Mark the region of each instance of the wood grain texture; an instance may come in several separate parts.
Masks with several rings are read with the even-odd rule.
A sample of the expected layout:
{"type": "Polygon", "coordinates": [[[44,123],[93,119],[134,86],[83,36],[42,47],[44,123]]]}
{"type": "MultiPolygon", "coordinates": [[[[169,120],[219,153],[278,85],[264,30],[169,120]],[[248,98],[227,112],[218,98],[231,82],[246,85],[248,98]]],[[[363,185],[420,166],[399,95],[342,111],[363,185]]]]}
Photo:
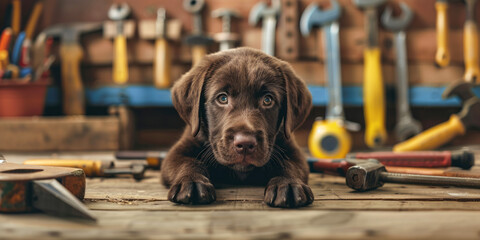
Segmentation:
{"type": "Polygon", "coordinates": [[[115,117],[87,117],[77,116],[75,117],[67,117],[23,118],[8,118],[0,119],[0,131],[3,135],[0,139],[0,150],[5,151],[30,151],[81,150],[114,150],[119,148],[119,120],[115,117]]]}

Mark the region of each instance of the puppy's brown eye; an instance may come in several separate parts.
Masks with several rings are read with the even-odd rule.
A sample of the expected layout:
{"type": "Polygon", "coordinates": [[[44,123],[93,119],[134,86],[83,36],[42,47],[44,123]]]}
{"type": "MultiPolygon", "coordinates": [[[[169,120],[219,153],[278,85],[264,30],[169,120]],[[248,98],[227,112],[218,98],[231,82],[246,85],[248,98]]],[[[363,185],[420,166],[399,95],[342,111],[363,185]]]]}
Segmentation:
{"type": "Polygon", "coordinates": [[[273,100],[272,96],[268,95],[265,95],[263,99],[263,103],[265,106],[269,106],[273,104],[273,100]]]}
{"type": "Polygon", "coordinates": [[[217,97],[217,101],[221,104],[228,104],[228,96],[225,94],[221,94],[217,97]]]}

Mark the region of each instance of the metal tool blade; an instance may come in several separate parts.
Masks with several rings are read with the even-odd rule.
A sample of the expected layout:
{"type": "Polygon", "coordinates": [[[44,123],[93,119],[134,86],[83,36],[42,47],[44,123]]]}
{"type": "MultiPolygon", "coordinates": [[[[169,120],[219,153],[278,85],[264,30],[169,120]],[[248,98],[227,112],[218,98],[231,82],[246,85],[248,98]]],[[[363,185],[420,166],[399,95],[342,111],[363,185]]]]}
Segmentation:
{"type": "Polygon", "coordinates": [[[32,181],[33,195],[32,205],[36,208],[46,213],[62,217],[71,217],[80,218],[92,221],[96,221],[96,218],[89,212],[88,208],[63,186],[57,181],[53,179],[49,179],[45,180],[38,180],[32,181]]]}

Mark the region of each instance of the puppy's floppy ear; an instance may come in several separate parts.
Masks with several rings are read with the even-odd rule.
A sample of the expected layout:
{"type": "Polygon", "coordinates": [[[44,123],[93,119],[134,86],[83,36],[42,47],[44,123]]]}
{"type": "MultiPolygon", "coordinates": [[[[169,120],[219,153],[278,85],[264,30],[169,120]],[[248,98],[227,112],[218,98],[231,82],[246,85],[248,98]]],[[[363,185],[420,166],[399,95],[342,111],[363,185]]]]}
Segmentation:
{"type": "Polygon", "coordinates": [[[172,101],[175,108],[181,117],[187,124],[191,126],[192,135],[196,136],[200,130],[201,109],[203,106],[204,101],[203,92],[204,86],[207,80],[212,74],[215,69],[222,63],[225,58],[218,54],[213,54],[211,55],[205,56],[203,60],[186,73],[176,82],[172,88],[172,101]]]}
{"type": "Polygon", "coordinates": [[[290,65],[282,61],[281,65],[280,70],[285,81],[286,100],[284,107],[285,111],[284,120],[284,133],[286,138],[289,139],[292,132],[302,124],[310,112],[312,105],[312,98],[310,92],[307,87],[304,81],[301,80],[294,72],[290,65]]]}

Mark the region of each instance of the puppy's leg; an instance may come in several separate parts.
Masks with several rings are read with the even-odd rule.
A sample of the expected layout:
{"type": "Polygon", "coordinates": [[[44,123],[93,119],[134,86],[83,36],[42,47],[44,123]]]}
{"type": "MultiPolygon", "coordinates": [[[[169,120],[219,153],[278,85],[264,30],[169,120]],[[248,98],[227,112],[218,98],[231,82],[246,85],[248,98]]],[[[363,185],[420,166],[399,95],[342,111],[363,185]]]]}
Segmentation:
{"type": "Polygon", "coordinates": [[[187,204],[207,204],[213,202],[216,198],[214,186],[210,183],[208,172],[205,166],[203,166],[201,162],[194,158],[199,154],[191,149],[198,149],[198,145],[189,144],[187,141],[180,141],[177,145],[173,147],[168,155],[162,163],[162,178],[165,185],[170,187],[168,194],[168,199],[173,202],[187,204]]]}
{"type": "Polygon", "coordinates": [[[275,177],[271,178],[265,189],[264,202],[268,205],[272,207],[292,208],[305,206],[310,204],[314,201],[314,196],[309,186],[307,185],[309,172],[307,163],[302,157],[285,160],[284,165],[284,169],[275,177]]]}

